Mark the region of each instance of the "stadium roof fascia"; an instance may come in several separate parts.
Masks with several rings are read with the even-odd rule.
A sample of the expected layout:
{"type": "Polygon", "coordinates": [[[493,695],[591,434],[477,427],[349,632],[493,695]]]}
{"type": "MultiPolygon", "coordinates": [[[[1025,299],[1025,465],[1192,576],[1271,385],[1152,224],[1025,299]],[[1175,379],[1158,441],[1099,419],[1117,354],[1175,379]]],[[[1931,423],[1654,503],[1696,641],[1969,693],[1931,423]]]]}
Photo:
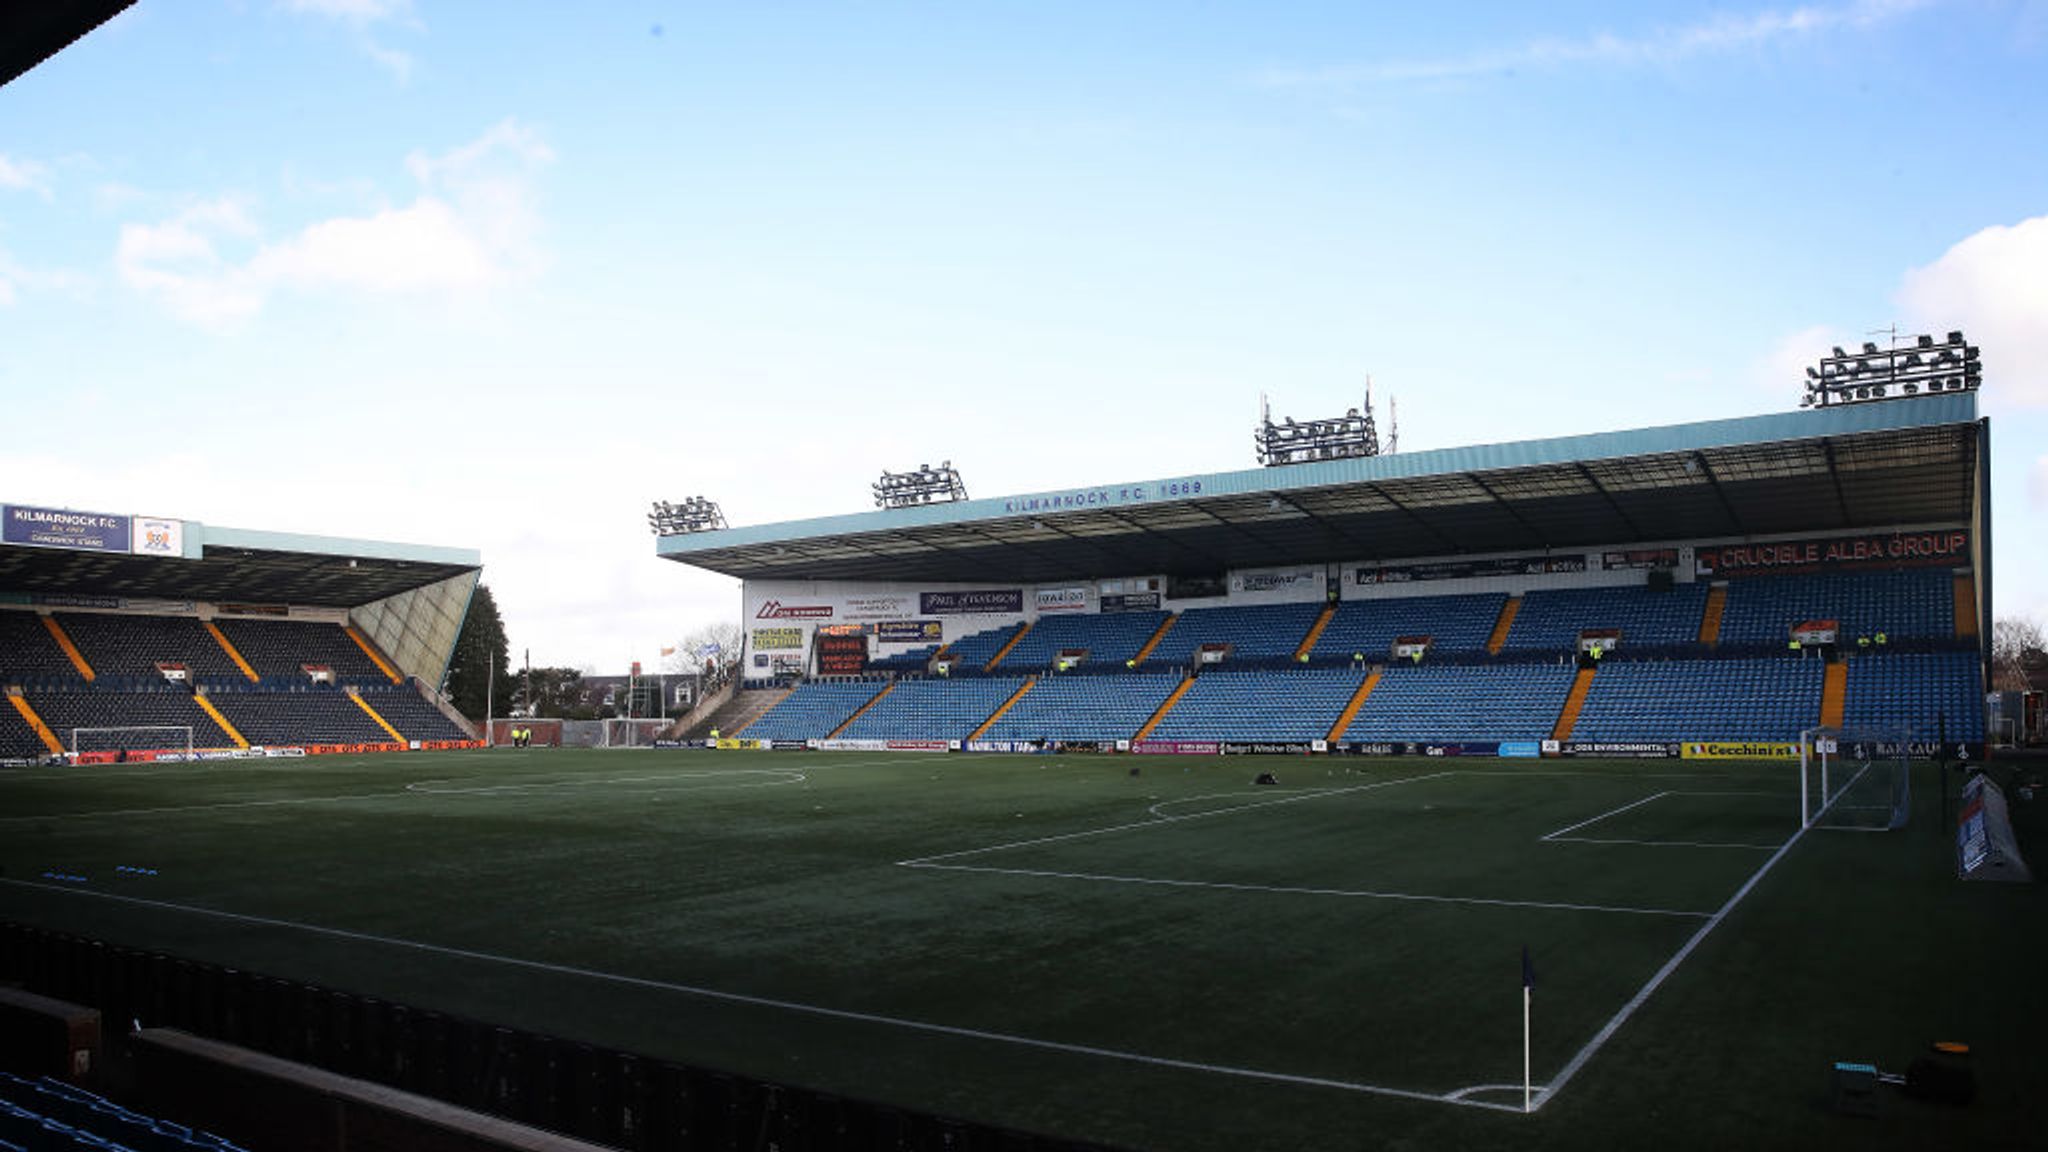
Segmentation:
{"type": "Polygon", "coordinates": [[[253,551],[286,552],[328,556],[344,559],[368,559],[411,564],[436,565],[472,568],[482,566],[481,553],[474,549],[334,537],[208,526],[198,522],[186,521],[188,541],[193,530],[197,528],[202,548],[239,548],[253,551]]]}
{"type": "MultiPolygon", "coordinates": [[[[1860,440],[1881,442],[1975,424],[1976,394],[1961,392],[1674,425],[1129,482],[1077,485],[1048,492],[848,514],[658,537],[657,556],[742,578],[1024,581],[1198,571],[1343,559],[1380,559],[1712,536],[1730,537],[1869,526],[1879,493],[1855,501],[1845,489],[1834,446],[1860,440]],[[1670,514],[1622,499],[1589,465],[1681,460],[1681,473],[1639,483],[1646,492],[1690,493],[1699,515],[1670,514]],[[1231,515],[1253,502],[1318,521],[1313,533],[1261,532],[1251,519],[1231,515]],[[1710,454],[1770,452],[1781,445],[1779,466],[1751,461],[1747,473],[1776,482],[1750,487],[1719,474],[1710,454]],[[1789,484],[1808,500],[1811,523],[1785,529],[1766,508],[1746,517],[1742,497],[1782,504],[1789,484]],[[1493,521],[1430,515],[1434,505],[1489,505],[1493,521]],[[1523,513],[1584,522],[1546,531],[1523,513]],[[1345,509],[1308,507],[1347,494],[1363,502],[1345,509]],[[1793,454],[1826,459],[1802,480],[1793,454]],[[1408,525],[1407,532],[1387,533],[1387,523],[1408,525]],[[1389,514],[1372,525],[1372,510],[1389,514]]],[[[1940,507],[1918,507],[1890,522],[1966,519],[1974,491],[1954,454],[1966,450],[1945,445],[1922,450],[1939,467],[1940,507]]],[[[1861,467],[1864,482],[1887,473],[1883,455],[1861,467]]]]}
{"type": "Polygon", "coordinates": [[[30,595],[289,604],[309,607],[354,608],[482,568],[481,552],[471,549],[212,526],[182,520],[183,556],[174,558],[120,552],[14,545],[0,546],[0,590],[30,595]]]}

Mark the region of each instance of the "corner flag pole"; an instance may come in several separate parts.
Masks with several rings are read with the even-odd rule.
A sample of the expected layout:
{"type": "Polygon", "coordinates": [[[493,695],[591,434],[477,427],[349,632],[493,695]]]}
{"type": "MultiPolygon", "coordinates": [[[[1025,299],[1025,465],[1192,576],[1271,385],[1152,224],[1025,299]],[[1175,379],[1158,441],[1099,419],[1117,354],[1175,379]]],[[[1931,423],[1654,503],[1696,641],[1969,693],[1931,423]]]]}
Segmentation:
{"type": "Polygon", "coordinates": [[[1524,1113],[1531,1112],[1532,1094],[1530,1029],[1532,992],[1535,978],[1528,948],[1525,944],[1522,954],[1524,1090],[1524,1113]]]}

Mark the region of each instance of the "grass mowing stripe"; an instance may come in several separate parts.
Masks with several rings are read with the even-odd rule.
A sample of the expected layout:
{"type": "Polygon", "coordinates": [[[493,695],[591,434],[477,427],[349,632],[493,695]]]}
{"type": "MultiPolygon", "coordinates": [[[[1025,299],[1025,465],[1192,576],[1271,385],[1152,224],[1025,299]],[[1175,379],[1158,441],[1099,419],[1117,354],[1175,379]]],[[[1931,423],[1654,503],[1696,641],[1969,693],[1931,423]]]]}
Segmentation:
{"type": "Polygon", "coordinates": [[[1569,1082],[1572,1078],[1699,945],[1732,911],[1799,840],[1805,831],[1803,827],[1794,832],[1756,871],[1595,1035],[1538,1094],[1533,1107],[1539,1109],[1569,1082]]]}
{"type": "Polygon", "coordinates": [[[1301,887],[1111,875],[985,866],[912,862],[903,866],[924,869],[1126,884],[1278,894],[1305,895],[1607,913],[1692,918],[1707,918],[1713,913],[1683,910],[1471,897],[1461,897],[1344,889],[1301,887]]]}
{"type": "Polygon", "coordinates": [[[909,867],[925,866],[937,861],[1133,830],[1160,827],[1175,823],[1233,814],[1253,810],[1446,777],[1454,774],[1451,770],[1343,788],[1323,790],[1181,816],[1160,816],[1154,819],[926,856],[899,861],[899,865],[909,867]]]}
{"type": "Polygon", "coordinates": [[[0,877],[1,885],[92,897],[121,903],[245,923],[548,973],[833,1019],[1159,1067],[1268,1082],[1386,1096],[1519,1114],[1519,1108],[1462,1098],[1462,1093],[1438,1094],[1366,1083],[1193,1061],[834,1008],[444,946],[343,929],[83,889],[62,887],[0,877]]]}

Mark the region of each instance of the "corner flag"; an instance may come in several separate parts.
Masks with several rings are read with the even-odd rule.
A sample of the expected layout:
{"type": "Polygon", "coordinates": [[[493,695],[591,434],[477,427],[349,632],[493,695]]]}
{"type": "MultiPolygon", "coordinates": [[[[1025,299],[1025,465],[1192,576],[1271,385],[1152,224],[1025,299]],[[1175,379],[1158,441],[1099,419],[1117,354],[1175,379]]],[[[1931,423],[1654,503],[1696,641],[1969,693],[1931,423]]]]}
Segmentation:
{"type": "Polygon", "coordinates": [[[1524,1114],[1531,1111],[1532,1094],[1530,1048],[1530,1007],[1535,979],[1535,975],[1529,949],[1525,943],[1522,950],[1521,962],[1522,970],[1524,1040],[1524,1114]]]}

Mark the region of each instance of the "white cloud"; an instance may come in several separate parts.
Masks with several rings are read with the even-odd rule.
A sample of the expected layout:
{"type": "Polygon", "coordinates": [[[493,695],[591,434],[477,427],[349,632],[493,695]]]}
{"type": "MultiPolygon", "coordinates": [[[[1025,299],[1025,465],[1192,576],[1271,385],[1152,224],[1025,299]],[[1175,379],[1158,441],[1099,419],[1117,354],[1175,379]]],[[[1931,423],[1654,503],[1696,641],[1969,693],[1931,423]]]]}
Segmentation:
{"type": "Polygon", "coordinates": [[[44,165],[28,160],[14,158],[0,152],[0,189],[37,192],[45,200],[53,199],[53,191],[50,185],[48,170],[44,165]]]}
{"type": "Polygon", "coordinates": [[[352,28],[359,49],[375,63],[402,84],[410,80],[415,60],[409,53],[391,47],[376,37],[371,30],[381,24],[398,23],[417,31],[425,27],[414,15],[410,0],[285,0],[281,7],[290,12],[341,22],[352,28]]]}
{"type": "Polygon", "coordinates": [[[1671,65],[1691,58],[1764,47],[1772,43],[1834,30],[1872,28],[1928,6],[1931,0],[1860,0],[1843,6],[1803,6],[1744,14],[1724,13],[1694,24],[1657,28],[1635,36],[1602,32],[1576,38],[1542,37],[1517,45],[1463,55],[1385,61],[1374,64],[1316,69],[1274,69],[1258,75],[1258,81],[1271,87],[1349,88],[1368,83],[1441,80],[1595,64],[1618,66],[1671,65]]]}
{"type": "Polygon", "coordinates": [[[2028,487],[2031,505],[2048,512],[2048,455],[2044,455],[2034,460],[2029,476],[2028,487]]]}
{"type": "Polygon", "coordinates": [[[1988,227],[1955,244],[1933,263],[1907,272],[1896,296],[1903,318],[1913,331],[1939,333],[1959,329],[1985,351],[1984,392],[1986,404],[2048,405],[2048,276],[2048,215],[2029,218],[2015,225],[1988,227]]]}
{"type": "Polygon", "coordinates": [[[1774,407],[1788,408],[1796,405],[1805,388],[1805,368],[1817,363],[1832,346],[1852,347],[1861,338],[1822,324],[1790,333],[1779,340],[1753,364],[1748,381],[1750,389],[1762,400],[1775,402],[1774,407]]]}
{"type": "Polygon", "coordinates": [[[191,322],[217,327],[255,316],[275,290],[346,290],[385,295],[483,289],[533,275],[542,264],[537,243],[539,216],[531,181],[532,172],[553,155],[531,130],[506,120],[475,141],[439,155],[412,153],[405,165],[420,189],[410,204],[315,222],[282,239],[267,240],[238,200],[202,202],[159,224],[130,224],[122,227],[116,258],[123,281],[191,322]],[[239,260],[222,251],[237,242],[250,252],[239,260]]]}
{"type": "Polygon", "coordinates": [[[369,22],[409,13],[411,6],[407,0],[286,0],[284,7],[291,11],[361,22],[369,22]]]}

